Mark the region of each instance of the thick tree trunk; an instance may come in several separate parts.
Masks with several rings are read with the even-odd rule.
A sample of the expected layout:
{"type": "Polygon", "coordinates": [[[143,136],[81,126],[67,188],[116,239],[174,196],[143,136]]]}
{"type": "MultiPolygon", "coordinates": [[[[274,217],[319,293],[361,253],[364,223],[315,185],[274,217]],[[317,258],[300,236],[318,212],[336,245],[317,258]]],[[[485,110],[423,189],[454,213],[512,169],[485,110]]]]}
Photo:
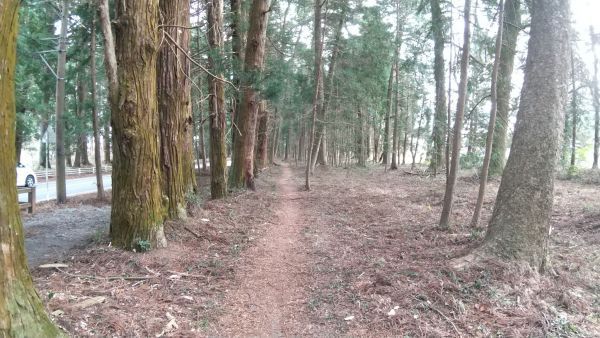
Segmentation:
{"type": "Polygon", "coordinates": [[[232,164],[229,181],[232,188],[239,188],[246,187],[254,190],[254,152],[258,107],[260,100],[257,86],[264,67],[264,59],[269,6],[269,0],[253,0],[250,16],[250,23],[244,63],[244,71],[247,75],[241,86],[242,97],[240,108],[236,117],[241,135],[235,138],[232,157],[232,164]]]}
{"type": "Polygon", "coordinates": [[[467,94],[468,69],[470,53],[470,43],[471,33],[470,14],[471,0],[465,0],[464,15],[464,39],[461,60],[461,69],[457,108],[453,136],[453,140],[451,164],[450,170],[446,182],[446,186],[442,213],[439,224],[440,227],[445,228],[450,227],[450,221],[453,204],[454,190],[456,183],[459,167],[459,163],[462,140],[462,134],[463,120],[467,94]]]}
{"type": "Polygon", "coordinates": [[[93,14],[92,21],[90,51],[91,62],[90,62],[91,92],[91,100],[92,118],[94,141],[94,152],[96,175],[97,199],[102,200],[105,198],[104,193],[104,189],[102,175],[102,167],[101,156],[99,123],[98,119],[96,91],[96,24],[97,20],[96,15],[96,10],[95,6],[91,4],[93,14]]]}
{"type": "Polygon", "coordinates": [[[483,204],[488,176],[488,171],[491,159],[492,144],[497,110],[497,82],[502,46],[502,29],[504,9],[504,1],[500,0],[498,11],[498,24],[499,22],[495,45],[495,57],[491,80],[491,108],[487,134],[485,152],[480,178],[480,183],[475,210],[471,222],[471,227],[475,227],[478,225],[480,214],[483,204]]]}
{"type": "Polygon", "coordinates": [[[0,59],[0,129],[2,133],[0,140],[0,175],[0,337],[54,337],[62,335],[58,329],[54,326],[45,313],[44,307],[34,287],[27,265],[24,243],[24,234],[17,199],[15,163],[15,97],[16,41],[18,26],[18,10],[19,0],[0,0],[0,59]]]}
{"type": "Polygon", "coordinates": [[[193,130],[190,101],[191,101],[190,62],[184,52],[188,50],[190,37],[189,30],[180,28],[189,26],[190,20],[189,16],[190,0],[159,0],[160,16],[163,23],[162,32],[168,37],[162,44],[158,55],[157,68],[157,85],[158,109],[160,120],[160,151],[162,178],[162,195],[167,198],[167,216],[172,219],[187,217],[185,195],[195,188],[195,175],[193,169],[193,148],[191,144],[191,134],[193,130]]]}
{"type": "Polygon", "coordinates": [[[435,177],[438,170],[443,164],[443,154],[446,131],[446,108],[444,48],[445,39],[444,28],[445,22],[441,8],[440,0],[430,0],[432,19],[432,32],[434,43],[434,74],[436,90],[434,122],[432,140],[433,138],[433,149],[430,167],[435,177]]]}
{"type": "Polygon", "coordinates": [[[159,7],[158,0],[118,0],[115,7],[117,14],[115,32],[119,38],[115,43],[115,50],[111,50],[112,35],[108,13],[108,0],[102,0],[100,11],[105,42],[106,65],[112,114],[113,136],[113,176],[111,227],[110,231],[113,245],[129,249],[143,250],[167,246],[163,228],[166,204],[162,198],[159,138],[160,132],[157,102],[157,60],[159,44],[159,7]]]}
{"type": "Polygon", "coordinates": [[[562,0],[532,1],[532,18],[527,60],[525,67],[525,77],[511,151],[506,166],[498,193],[494,210],[484,243],[476,250],[475,255],[479,253],[490,254],[501,258],[526,262],[534,269],[543,271],[546,263],[550,230],[550,221],[553,203],[554,179],[562,136],[564,116],[567,102],[568,68],[569,45],[570,9],[569,1],[562,0]]]}
{"type": "Polygon", "coordinates": [[[505,5],[505,11],[503,29],[503,37],[501,57],[498,78],[498,101],[497,116],[492,149],[492,154],[489,171],[489,176],[498,176],[502,174],[504,167],[506,155],[508,131],[508,124],[510,112],[511,90],[511,82],[518,35],[521,27],[521,0],[506,0],[505,5]]]}
{"type": "Polygon", "coordinates": [[[209,106],[210,116],[210,157],[211,179],[211,195],[213,199],[223,198],[227,196],[227,174],[226,119],[224,85],[220,69],[222,69],[220,63],[222,59],[223,51],[223,38],[222,34],[223,24],[223,4],[222,0],[207,0],[207,7],[208,40],[211,51],[209,54],[209,64],[210,68],[219,79],[209,76],[208,79],[210,94],[209,106]]]}

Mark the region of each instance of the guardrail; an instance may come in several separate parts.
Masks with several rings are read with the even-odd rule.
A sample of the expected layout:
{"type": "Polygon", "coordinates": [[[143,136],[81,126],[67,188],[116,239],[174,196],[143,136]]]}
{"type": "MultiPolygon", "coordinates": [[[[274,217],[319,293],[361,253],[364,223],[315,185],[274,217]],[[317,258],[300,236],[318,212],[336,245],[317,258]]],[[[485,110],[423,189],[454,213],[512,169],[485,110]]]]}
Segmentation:
{"type": "MultiPolygon", "coordinates": [[[[78,168],[74,167],[66,168],[66,176],[73,176],[88,175],[95,174],[96,170],[95,166],[91,167],[82,167],[78,168]]],[[[46,169],[35,171],[36,179],[42,179],[46,177],[46,174],[50,178],[56,177],[56,169],[49,169],[46,173],[46,169]]],[[[102,173],[112,173],[112,166],[102,166],[102,173]]]]}
{"type": "Polygon", "coordinates": [[[18,195],[20,194],[27,193],[28,197],[28,201],[23,203],[19,202],[19,206],[21,210],[27,208],[28,212],[28,213],[32,214],[35,210],[36,198],[36,188],[34,187],[28,188],[30,187],[17,187],[18,195]]]}

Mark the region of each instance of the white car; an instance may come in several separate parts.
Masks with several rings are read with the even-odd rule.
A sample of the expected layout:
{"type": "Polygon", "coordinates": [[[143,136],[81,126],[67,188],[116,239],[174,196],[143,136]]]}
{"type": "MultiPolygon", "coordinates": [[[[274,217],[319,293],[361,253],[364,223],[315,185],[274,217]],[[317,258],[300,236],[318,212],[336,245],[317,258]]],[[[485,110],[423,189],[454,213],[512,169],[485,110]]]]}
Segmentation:
{"type": "Polygon", "coordinates": [[[17,174],[17,186],[19,186],[34,187],[36,182],[36,178],[35,174],[33,170],[20,163],[18,163],[16,168],[17,174]]]}

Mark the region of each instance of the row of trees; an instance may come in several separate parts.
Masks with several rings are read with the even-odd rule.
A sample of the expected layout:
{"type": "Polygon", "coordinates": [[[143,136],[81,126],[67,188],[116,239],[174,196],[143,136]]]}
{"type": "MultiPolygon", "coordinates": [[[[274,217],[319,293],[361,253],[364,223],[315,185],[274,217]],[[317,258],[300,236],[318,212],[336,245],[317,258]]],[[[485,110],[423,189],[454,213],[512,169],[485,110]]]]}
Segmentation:
{"type": "MultiPolygon", "coordinates": [[[[0,38],[5,49],[0,50],[0,79],[1,106],[0,131],[8,131],[0,149],[4,158],[15,158],[21,128],[16,117],[22,114],[23,123],[52,101],[49,86],[56,83],[57,165],[60,169],[67,155],[68,112],[60,103],[70,92],[77,99],[65,100],[65,108],[72,104],[81,115],[91,107],[96,163],[100,162],[100,136],[109,115],[113,166],[113,197],[110,234],[114,245],[127,249],[146,250],[167,245],[162,223],[168,218],[185,217],[185,195],[195,191],[195,167],[206,166],[204,124],[208,125],[212,198],[222,198],[232,189],[255,188],[255,175],[276,156],[306,162],[306,188],[310,190],[310,174],[317,165],[365,165],[370,158],[394,169],[408,157],[426,156],[435,175],[446,166],[448,178],[441,226],[451,225],[453,191],[461,158],[463,122],[468,122],[468,148],[488,149],[484,167],[504,175],[485,243],[466,260],[486,254],[526,261],[537,270],[545,266],[556,154],[560,153],[569,78],[567,65],[571,55],[568,0],[535,0],[530,3],[530,37],[525,73],[510,156],[503,172],[511,103],[510,87],[522,6],[518,0],[510,0],[485,7],[490,17],[502,22],[495,39],[488,39],[471,13],[471,0],[466,0],[462,12],[465,30],[460,51],[460,78],[455,112],[451,107],[455,60],[451,57],[447,74],[444,47],[454,47],[446,4],[439,1],[388,0],[369,7],[355,0],[316,0],[309,5],[296,1],[230,0],[226,16],[223,0],[210,0],[192,3],[188,0],[117,0],[112,7],[108,0],[63,3],[58,12],[61,22],[57,79],[35,79],[35,65],[15,66],[18,1],[0,0],[0,38]],[[479,132],[483,120],[476,95],[488,91],[491,87],[493,108],[488,132],[479,132]],[[66,62],[67,42],[76,47],[76,27],[82,31],[81,61],[66,62]],[[102,31],[102,62],[96,70],[96,33],[102,31]],[[68,81],[69,67],[79,65],[82,74],[68,81]],[[428,80],[435,79],[434,100],[429,100],[428,80]],[[477,134],[487,135],[487,147],[476,145],[477,134]],[[69,6],[75,6],[77,15],[67,16],[69,6]],[[17,101],[12,100],[17,73],[17,101]],[[227,155],[231,155],[231,169],[227,173],[227,155]],[[496,109],[498,124],[492,121],[496,109]],[[453,133],[447,129],[454,122],[453,133]]],[[[2,300],[0,310],[0,333],[42,336],[55,334],[31,285],[23,250],[23,240],[14,187],[14,164],[7,160],[0,164],[0,221],[2,300]]],[[[54,22],[30,7],[26,8],[26,34],[48,34],[54,22]]],[[[46,118],[40,118],[42,127],[52,124],[49,112],[46,118]]],[[[76,143],[81,144],[89,138],[81,134],[76,143]]],[[[593,91],[597,108],[597,88],[593,91]]]]}

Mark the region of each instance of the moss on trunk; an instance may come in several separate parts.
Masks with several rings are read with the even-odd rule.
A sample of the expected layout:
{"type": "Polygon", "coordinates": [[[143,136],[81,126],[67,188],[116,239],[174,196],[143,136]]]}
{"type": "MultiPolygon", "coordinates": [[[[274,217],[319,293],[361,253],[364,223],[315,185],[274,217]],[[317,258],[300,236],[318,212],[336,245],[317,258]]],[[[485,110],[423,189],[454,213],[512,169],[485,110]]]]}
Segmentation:
{"type": "Polygon", "coordinates": [[[143,250],[167,246],[163,230],[163,223],[167,204],[161,193],[161,175],[159,141],[160,135],[157,101],[157,84],[156,70],[159,41],[158,15],[159,11],[158,0],[119,0],[116,5],[117,15],[115,50],[117,65],[118,88],[111,100],[113,135],[113,182],[111,224],[110,234],[114,245],[122,248],[143,250]]]}
{"type": "Polygon", "coordinates": [[[17,200],[15,161],[15,113],[14,80],[16,64],[16,39],[18,27],[18,10],[19,0],[0,0],[0,59],[0,158],[4,159],[0,163],[0,337],[54,337],[63,335],[49,319],[46,314],[42,303],[34,287],[27,265],[24,244],[24,234],[17,200]]]}

